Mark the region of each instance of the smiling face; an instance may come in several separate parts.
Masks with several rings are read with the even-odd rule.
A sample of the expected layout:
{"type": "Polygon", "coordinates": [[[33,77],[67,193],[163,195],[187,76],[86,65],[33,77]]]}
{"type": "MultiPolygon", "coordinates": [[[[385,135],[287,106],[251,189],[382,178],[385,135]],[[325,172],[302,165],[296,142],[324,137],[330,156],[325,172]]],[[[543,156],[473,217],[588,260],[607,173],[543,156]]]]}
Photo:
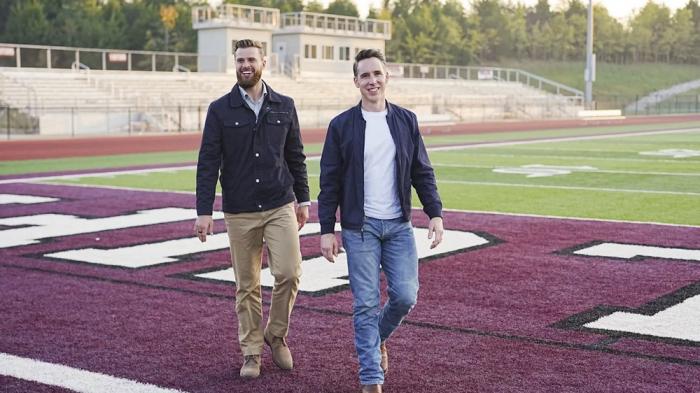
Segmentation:
{"type": "Polygon", "coordinates": [[[262,56],[260,49],[253,47],[248,47],[246,48],[239,48],[235,51],[236,71],[237,80],[240,86],[245,89],[255,86],[261,80],[262,72],[266,64],[265,60],[262,56]]]}
{"type": "Polygon", "coordinates": [[[387,72],[382,62],[377,57],[371,57],[359,61],[357,64],[357,75],[354,79],[354,83],[360,90],[362,97],[362,104],[365,109],[376,109],[383,110],[385,99],[385,90],[389,77],[387,72]]]}

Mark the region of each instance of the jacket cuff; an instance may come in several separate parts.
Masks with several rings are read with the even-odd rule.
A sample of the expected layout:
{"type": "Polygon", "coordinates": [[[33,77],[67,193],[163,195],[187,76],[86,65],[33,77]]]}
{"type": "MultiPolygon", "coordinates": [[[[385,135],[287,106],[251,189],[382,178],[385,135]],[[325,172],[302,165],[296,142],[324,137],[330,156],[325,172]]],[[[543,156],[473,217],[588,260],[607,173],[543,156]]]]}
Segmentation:
{"type": "Polygon", "coordinates": [[[442,217],[442,208],[439,206],[435,206],[428,208],[427,206],[424,211],[430,219],[437,217],[442,217]]]}
{"type": "Polygon", "coordinates": [[[335,229],[335,223],[321,223],[321,235],[322,235],[335,232],[334,227],[335,229]]]}
{"type": "Polygon", "coordinates": [[[202,215],[208,216],[212,216],[213,214],[213,209],[207,209],[209,210],[203,209],[197,209],[197,215],[200,216],[204,216],[202,215]]]}

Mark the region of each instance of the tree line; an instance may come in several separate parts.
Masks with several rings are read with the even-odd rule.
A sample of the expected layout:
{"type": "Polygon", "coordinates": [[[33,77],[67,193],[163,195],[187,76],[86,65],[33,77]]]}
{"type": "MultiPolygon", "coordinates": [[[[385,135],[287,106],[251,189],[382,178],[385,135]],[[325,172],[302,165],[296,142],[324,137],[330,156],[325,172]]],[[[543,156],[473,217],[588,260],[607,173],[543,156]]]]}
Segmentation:
{"type": "MultiPolygon", "coordinates": [[[[533,7],[502,0],[473,0],[468,11],[459,0],[384,0],[381,8],[370,10],[369,17],[392,21],[392,39],[385,45],[389,61],[411,63],[472,65],[493,63],[502,60],[550,60],[567,61],[584,59],[587,22],[587,5],[580,0],[570,0],[555,9],[547,0],[540,0],[533,7]]],[[[198,5],[208,5],[203,0],[1,0],[0,5],[0,42],[118,49],[196,52],[197,33],[192,29],[191,8],[198,5]]],[[[672,12],[668,7],[649,1],[624,24],[612,17],[603,5],[594,5],[594,48],[598,61],[624,64],[633,62],[700,63],[700,6],[697,0],[688,0],[687,5],[672,12]]],[[[354,16],[360,15],[352,0],[333,0],[326,8],[317,0],[228,0],[224,2],[278,8],[282,12],[308,11],[354,16]]]]}

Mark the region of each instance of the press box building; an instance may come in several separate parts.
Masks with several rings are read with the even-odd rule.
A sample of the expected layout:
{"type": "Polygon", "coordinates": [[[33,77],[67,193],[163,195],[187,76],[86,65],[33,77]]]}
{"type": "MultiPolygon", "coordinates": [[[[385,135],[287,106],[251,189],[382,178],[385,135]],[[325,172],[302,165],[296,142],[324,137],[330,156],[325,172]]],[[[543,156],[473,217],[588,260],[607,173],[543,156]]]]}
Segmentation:
{"type": "Polygon", "coordinates": [[[366,48],[385,49],[385,41],[391,39],[391,21],[367,19],[337,15],[305,12],[280,13],[278,9],[231,4],[223,4],[216,8],[206,7],[193,7],[193,27],[198,33],[198,71],[203,72],[235,72],[233,47],[238,39],[248,38],[262,42],[268,57],[268,68],[275,72],[283,73],[295,77],[312,77],[317,76],[347,74],[358,51],[366,48]]]}

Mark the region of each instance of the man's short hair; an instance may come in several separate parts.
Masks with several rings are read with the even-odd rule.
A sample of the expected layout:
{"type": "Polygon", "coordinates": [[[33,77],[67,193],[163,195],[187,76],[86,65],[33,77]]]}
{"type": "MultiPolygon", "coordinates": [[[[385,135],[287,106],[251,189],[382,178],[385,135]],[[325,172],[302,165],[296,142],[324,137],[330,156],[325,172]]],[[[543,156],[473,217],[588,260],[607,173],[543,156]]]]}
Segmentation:
{"type": "Polygon", "coordinates": [[[358,69],[358,63],[362,60],[370,58],[377,58],[382,64],[386,70],[386,63],[385,58],[383,54],[380,50],[374,49],[363,49],[358,52],[355,57],[355,60],[353,64],[353,72],[355,77],[357,77],[358,69]]]}
{"type": "Polygon", "coordinates": [[[247,48],[254,47],[259,49],[261,56],[265,56],[263,45],[260,41],[257,41],[249,39],[243,39],[237,41],[234,46],[234,54],[237,49],[242,48],[247,48]]]}

